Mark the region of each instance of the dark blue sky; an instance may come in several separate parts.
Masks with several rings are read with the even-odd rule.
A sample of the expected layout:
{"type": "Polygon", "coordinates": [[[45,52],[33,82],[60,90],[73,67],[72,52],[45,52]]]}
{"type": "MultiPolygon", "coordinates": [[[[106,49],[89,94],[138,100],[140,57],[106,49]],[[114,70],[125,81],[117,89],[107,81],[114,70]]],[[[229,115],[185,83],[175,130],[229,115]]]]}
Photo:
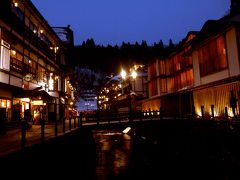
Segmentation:
{"type": "Polygon", "coordinates": [[[170,37],[175,44],[185,37],[189,31],[196,31],[200,30],[203,24],[209,19],[214,20],[218,19],[225,15],[230,8],[230,0],[32,0],[32,1],[51,26],[66,26],[70,24],[71,28],[74,32],[75,45],[78,45],[89,38],[93,38],[97,44],[101,44],[105,45],[109,44],[113,45],[117,44],[120,45],[123,41],[133,43],[137,41],[141,43],[142,40],[146,40],[149,45],[162,39],[164,44],[168,44],[170,37]]]}

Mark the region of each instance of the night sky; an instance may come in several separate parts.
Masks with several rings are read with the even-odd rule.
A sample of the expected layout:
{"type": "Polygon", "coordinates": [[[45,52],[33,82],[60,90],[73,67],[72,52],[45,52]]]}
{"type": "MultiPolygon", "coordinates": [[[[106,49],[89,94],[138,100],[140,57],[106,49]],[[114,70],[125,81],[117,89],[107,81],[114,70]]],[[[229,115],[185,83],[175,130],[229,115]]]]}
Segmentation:
{"type": "Polygon", "coordinates": [[[217,20],[226,14],[230,8],[230,0],[31,0],[51,26],[66,26],[69,24],[74,33],[75,45],[78,45],[89,38],[93,38],[96,44],[107,45],[107,44],[116,45],[121,45],[122,41],[133,43],[137,41],[140,43],[145,39],[149,45],[162,39],[164,44],[168,44],[170,37],[175,44],[185,37],[189,31],[199,31],[203,25],[208,20],[217,20]]]}

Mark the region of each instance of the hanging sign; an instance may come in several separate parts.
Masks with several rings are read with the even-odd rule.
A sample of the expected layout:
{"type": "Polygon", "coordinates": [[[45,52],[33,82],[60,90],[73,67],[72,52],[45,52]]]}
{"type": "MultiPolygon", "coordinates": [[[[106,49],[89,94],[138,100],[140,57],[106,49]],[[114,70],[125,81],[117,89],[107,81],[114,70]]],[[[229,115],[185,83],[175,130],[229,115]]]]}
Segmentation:
{"type": "Polygon", "coordinates": [[[31,81],[33,77],[32,78],[32,74],[26,74],[23,78],[25,81],[30,82],[31,81]]]}

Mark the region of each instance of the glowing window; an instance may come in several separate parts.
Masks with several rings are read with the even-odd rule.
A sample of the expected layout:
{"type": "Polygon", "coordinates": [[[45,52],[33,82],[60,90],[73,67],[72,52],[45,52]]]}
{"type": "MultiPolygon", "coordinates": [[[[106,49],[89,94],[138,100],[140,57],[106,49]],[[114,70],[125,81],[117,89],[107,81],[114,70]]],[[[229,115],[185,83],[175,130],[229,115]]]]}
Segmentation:
{"type": "Polygon", "coordinates": [[[2,103],[1,104],[2,108],[7,108],[7,100],[2,99],[2,103]]]}

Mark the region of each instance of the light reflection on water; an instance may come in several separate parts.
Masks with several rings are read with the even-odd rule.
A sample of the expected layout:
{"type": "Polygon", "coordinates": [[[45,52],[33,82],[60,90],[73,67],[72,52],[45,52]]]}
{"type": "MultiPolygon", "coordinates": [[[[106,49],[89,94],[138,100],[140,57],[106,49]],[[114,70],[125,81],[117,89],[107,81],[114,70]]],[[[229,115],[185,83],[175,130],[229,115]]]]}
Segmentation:
{"type": "Polygon", "coordinates": [[[115,177],[125,172],[127,169],[129,165],[129,161],[131,154],[132,141],[131,136],[127,135],[129,134],[124,134],[120,131],[113,130],[111,131],[104,130],[100,131],[93,131],[93,133],[97,148],[97,160],[96,173],[97,179],[110,179],[115,177]]]}

